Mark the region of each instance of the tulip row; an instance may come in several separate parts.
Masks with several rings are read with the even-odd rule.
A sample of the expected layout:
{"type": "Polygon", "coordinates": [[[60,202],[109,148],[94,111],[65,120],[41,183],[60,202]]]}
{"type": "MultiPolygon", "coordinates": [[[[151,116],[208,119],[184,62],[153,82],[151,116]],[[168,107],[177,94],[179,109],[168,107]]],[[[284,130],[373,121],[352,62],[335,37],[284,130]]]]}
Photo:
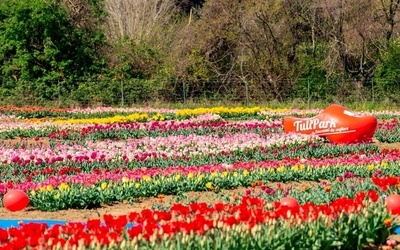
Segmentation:
{"type": "Polygon", "coordinates": [[[310,159],[311,165],[323,163],[327,165],[338,164],[375,163],[384,160],[391,161],[395,161],[399,159],[400,155],[398,151],[379,152],[375,146],[367,145],[353,145],[345,147],[327,144],[306,147],[305,145],[291,147],[271,148],[266,148],[265,150],[237,152],[230,154],[209,155],[202,158],[197,158],[189,159],[184,157],[180,158],[166,159],[149,158],[142,161],[136,160],[127,161],[123,160],[105,161],[102,156],[95,153],[89,157],[63,157],[48,158],[43,161],[27,162],[16,157],[13,158],[13,163],[5,165],[8,170],[1,173],[0,176],[9,182],[20,183],[24,180],[37,182],[42,181],[49,176],[56,175],[70,175],[82,173],[91,173],[95,174],[104,173],[140,173],[144,174],[153,173],[162,173],[169,174],[176,171],[180,171],[188,173],[188,171],[197,172],[218,170],[225,168],[219,166],[252,166],[277,167],[283,164],[288,165],[292,164],[290,158],[305,159],[310,159]],[[245,161],[258,162],[255,164],[242,163],[245,161]],[[362,155],[360,156],[356,155],[352,156],[356,152],[362,155]],[[145,171],[136,169],[145,167],[145,171]],[[324,161],[324,156],[330,157],[324,161]],[[338,156],[342,156],[336,159],[330,159],[338,156]],[[133,171],[126,171],[129,169],[133,171]]]}
{"type": "Polygon", "coordinates": [[[123,116],[127,114],[146,114],[148,117],[156,114],[161,114],[164,116],[171,116],[177,119],[183,119],[205,114],[207,113],[218,114],[225,118],[240,117],[240,116],[253,117],[257,116],[257,113],[263,111],[272,111],[277,112],[286,111],[286,109],[278,109],[274,110],[266,107],[225,107],[207,108],[185,109],[165,109],[143,108],[108,108],[86,109],[67,109],[63,110],[59,109],[30,108],[4,107],[0,109],[0,114],[11,114],[19,117],[26,118],[58,117],[85,118],[99,118],[119,115],[123,116]]]}
{"type": "Polygon", "coordinates": [[[9,115],[13,115],[25,118],[31,118],[38,117],[38,118],[64,114],[69,111],[66,109],[47,108],[39,107],[28,107],[20,108],[15,106],[9,105],[7,106],[0,106],[0,114],[9,115]]]}
{"type": "Polygon", "coordinates": [[[194,118],[183,120],[169,120],[161,122],[157,120],[139,123],[129,122],[99,123],[97,120],[87,119],[80,123],[71,124],[64,120],[57,121],[47,120],[34,120],[14,119],[7,116],[0,117],[1,121],[0,138],[28,137],[42,137],[49,136],[52,138],[70,138],[69,134],[77,134],[76,139],[89,133],[94,133],[98,132],[113,133],[117,134],[126,132],[133,133],[128,135],[137,138],[136,134],[142,134],[148,132],[171,132],[183,130],[205,130],[223,129],[225,128],[229,131],[248,129],[250,131],[253,129],[264,129],[281,127],[281,120],[269,121],[258,121],[258,120],[239,122],[230,122],[221,120],[221,116],[210,114],[206,114],[194,118]]]}
{"type": "MultiPolygon", "coordinates": [[[[303,181],[316,181],[323,180],[340,182],[360,178],[363,185],[343,189],[343,192],[353,192],[359,188],[363,190],[376,186],[384,190],[385,185],[393,186],[394,181],[396,186],[399,182],[392,179],[383,179],[382,184],[376,182],[372,183],[369,177],[383,175],[400,175],[400,161],[390,162],[385,160],[378,163],[341,165],[336,163],[317,166],[302,163],[290,166],[268,166],[270,162],[258,163],[245,163],[233,165],[213,165],[200,168],[181,169],[177,168],[171,169],[167,173],[163,173],[157,169],[145,171],[129,171],[117,173],[103,172],[104,173],[79,174],[75,176],[58,176],[50,177],[45,181],[37,183],[27,181],[20,184],[14,184],[6,183],[0,184],[0,192],[5,194],[6,188],[14,188],[24,190],[30,193],[32,206],[41,210],[56,210],[70,208],[77,208],[97,206],[102,203],[109,203],[117,201],[132,201],[136,198],[147,197],[154,197],[160,195],[177,194],[192,191],[212,191],[217,192],[223,189],[229,189],[239,187],[252,187],[256,185],[262,186],[258,183],[265,183],[303,181]]],[[[311,190],[307,197],[311,199],[316,197],[311,190]]],[[[276,192],[269,188],[269,194],[276,192]]],[[[377,158],[372,162],[380,162],[377,158]]],[[[353,182],[349,183],[354,186],[353,182]]]]}
{"type": "MultiPolygon", "coordinates": [[[[78,178],[85,179],[90,179],[94,181],[98,181],[105,175],[112,180],[117,180],[126,177],[132,179],[141,179],[143,175],[150,176],[161,175],[166,176],[174,174],[205,173],[244,170],[252,171],[255,169],[277,169],[282,167],[293,168],[293,169],[300,168],[304,169],[304,166],[323,168],[338,166],[347,166],[368,165],[371,171],[375,169],[374,165],[385,164],[388,162],[395,162],[400,160],[400,154],[398,150],[372,151],[366,152],[362,149],[353,147],[342,148],[338,147],[342,151],[336,151],[327,148],[325,156],[320,156],[317,158],[300,158],[298,154],[291,158],[287,154],[283,155],[278,155],[273,153],[269,158],[267,154],[262,155],[270,160],[245,162],[241,161],[231,162],[226,158],[222,160],[214,159],[211,163],[204,165],[186,165],[182,164],[174,165],[167,165],[163,168],[152,166],[148,168],[132,168],[132,166],[122,166],[117,162],[94,163],[90,164],[84,163],[80,163],[69,161],[69,167],[61,164],[30,166],[26,166],[22,168],[19,164],[13,165],[8,165],[9,175],[4,172],[1,174],[2,178],[8,180],[4,185],[10,186],[12,182],[19,183],[24,180],[25,183],[42,181],[47,178],[51,178],[56,175],[58,179],[66,179],[71,182],[80,182],[78,178]],[[276,158],[282,158],[278,161],[276,158]],[[225,163],[217,163],[219,161],[225,163]],[[350,152],[353,154],[346,154],[350,152]],[[347,152],[342,150],[348,150],[347,152]]],[[[282,148],[281,153],[286,151],[282,148]]]]}
{"type": "Polygon", "coordinates": [[[377,139],[378,141],[387,143],[391,143],[400,142],[400,120],[398,119],[394,119],[385,122],[381,122],[378,124],[378,128],[374,135],[377,139]]]}
{"type": "Polygon", "coordinates": [[[80,130],[76,131],[68,129],[55,131],[49,135],[49,138],[82,140],[83,139],[92,140],[117,139],[152,137],[164,137],[172,135],[217,135],[222,137],[227,134],[246,133],[256,133],[264,136],[269,134],[278,133],[282,134],[283,130],[282,121],[278,120],[270,121],[259,121],[255,120],[243,122],[230,122],[222,120],[205,120],[199,121],[184,120],[180,121],[151,122],[141,123],[118,123],[101,125],[97,124],[90,126],[84,127],[80,130]]]}
{"type": "Polygon", "coordinates": [[[332,249],[347,247],[358,249],[370,244],[382,244],[394,227],[391,216],[384,206],[376,191],[371,190],[364,192],[359,192],[352,198],[343,197],[333,200],[328,204],[305,203],[300,206],[287,206],[282,202],[266,203],[264,199],[248,196],[244,196],[238,204],[218,203],[211,205],[205,203],[175,204],[167,211],[145,209],[140,212],[134,212],[116,217],[109,215],[103,215],[104,224],[100,219],[90,219],[86,223],[78,222],[69,222],[64,225],[56,225],[49,228],[45,225],[32,223],[22,225],[18,228],[0,229],[0,247],[7,249],[38,248],[67,249],[73,249],[78,247],[88,249],[186,249],[235,249],[239,248],[254,249],[332,249]]]}
{"type": "Polygon", "coordinates": [[[148,107],[146,108],[115,108],[111,107],[89,108],[79,108],[73,109],[69,108],[61,109],[38,107],[25,107],[21,108],[13,106],[4,106],[0,108],[0,114],[10,115],[14,115],[21,118],[40,118],[57,117],[80,118],[91,118],[108,117],[118,115],[125,115],[131,113],[140,113],[153,114],[157,113],[168,114],[173,114],[178,110],[174,109],[166,109],[162,108],[158,109],[148,107]]]}
{"type": "Polygon", "coordinates": [[[313,135],[291,134],[285,134],[283,135],[275,134],[264,137],[255,133],[238,134],[226,135],[223,137],[213,135],[209,136],[200,136],[196,135],[182,136],[183,135],[152,138],[148,137],[137,139],[129,139],[122,141],[87,141],[83,144],[79,144],[57,143],[51,147],[43,146],[38,146],[31,148],[12,148],[4,146],[0,146],[0,161],[4,164],[17,164],[26,165],[32,163],[39,164],[43,162],[50,164],[57,162],[74,159],[76,161],[122,161],[126,162],[135,161],[145,161],[148,159],[178,159],[182,158],[189,159],[195,158],[198,159],[213,155],[228,155],[237,153],[240,154],[244,152],[255,153],[261,151],[267,151],[274,148],[287,148],[310,144],[322,144],[321,138],[313,135]]]}
{"type": "MultiPolygon", "coordinates": [[[[54,211],[72,208],[89,208],[98,207],[102,204],[110,204],[117,201],[120,202],[125,201],[134,202],[136,198],[151,197],[162,197],[169,194],[178,194],[190,191],[210,191],[219,192],[221,188],[229,187],[233,185],[244,185],[248,187],[245,194],[261,197],[267,201],[272,202],[288,195],[292,196],[302,202],[312,202],[317,204],[324,203],[343,196],[352,197],[358,192],[368,190],[376,190],[383,194],[394,192],[400,190],[397,186],[400,183],[398,179],[392,179],[384,177],[364,178],[354,177],[332,182],[325,181],[312,187],[305,185],[300,188],[293,187],[279,183],[274,186],[255,177],[256,173],[249,174],[244,171],[232,175],[226,174],[211,176],[194,175],[186,178],[178,175],[171,178],[156,178],[152,179],[148,177],[142,180],[134,181],[124,178],[119,182],[115,182],[107,180],[90,186],[83,186],[75,184],[70,184],[62,183],[55,188],[51,185],[43,186],[36,191],[32,190],[29,193],[32,207],[39,210],[48,211],[54,211]]],[[[256,177],[262,177],[261,174],[256,177]]]]}
{"type": "MultiPolygon", "coordinates": [[[[183,109],[149,108],[151,107],[141,108],[117,108],[107,107],[78,109],[60,109],[36,107],[30,107],[20,108],[12,106],[8,106],[4,107],[0,107],[0,114],[13,115],[24,118],[62,117],[75,118],[95,118],[108,117],[118,115],[124,115],[133,113],[153,115],[158,113],[164,116],[169,116],[174,118],[183,119],[189,117],[193,117],[207,113],[218,114],[225,118],[251,117],[266,116],[277,118],[281,118],[285,116],[313,116],[321,112],[321,109],[312,109],[308,110],[290,109],[285,108],[281,109],[274,109],[266,107],[223,107],[205,108],[183,109]]],[[[400,112],[396,111],[374,111],[364,112],[354,112],[361,115],[374,115],[381,119],[386,119],[400,116],[400,112]]]]}

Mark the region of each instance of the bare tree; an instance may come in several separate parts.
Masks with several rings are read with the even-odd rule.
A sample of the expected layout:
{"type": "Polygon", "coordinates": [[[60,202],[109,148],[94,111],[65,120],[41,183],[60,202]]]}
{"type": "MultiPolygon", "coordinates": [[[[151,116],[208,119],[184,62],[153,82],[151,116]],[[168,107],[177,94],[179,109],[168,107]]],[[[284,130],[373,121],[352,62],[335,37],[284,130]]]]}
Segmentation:
{"type": "Polygon", "coordinates": [[[145,41],[150,42],[154,35],[155,35],[159,32],[170,22],[174,12],[175,4],[175,0],[105,0],[105,9],[109,15],[106,24],[106,29],[108,37],[112,39],[127,37],[135,41],[145,41]]]}
{"type": "MultiPolygon", "coordinates": [[[[379,20],[384,20],[386,24],[385,23],[386,29],[386,39],[388,43],[392,37],[394,32],[395,32],[395,25],[398,24],[399,20],[400,10],[399,8],[400,0],[379,0],[379,9],[380,13],[378,15],[379,20]]],[[[400,35],[397,28],[396,36],[400,35]]]]}
{"type": "MultiPolygon", "coordinates": [[[[127,37],[132,41],[145,43],[158,48],[162,47],[169,57],[165,59],[171,66],[171,76],[190,82],[193,92],[212,91],[226,93],[235,88],[235,82],[250,88],[256,93],[261,93],[269,99],[285,100],[290,95],[295,85],[289,78],[295,81],[313,69],[318,69],[317,76],[339,79],[350,78],[352,84],[343,85],[343,95],[359,90],[372,78],[379,61],[379,54],[387,50],[387,42],[400,36],[398,25],[400,8],[399,4],[400,0],[280,0],[262,1],[256,0],[180,1],[190,7],[179,10],[176,0],[106,0],[105,8],[109,14],[107,21],[107,36],[112,39],[127,37]],[[201,3],[193,15],[192,2],[201,3]]],[[[148,66],[146,59],[141,66],[148,66]]]]}
{"type": "Polygon", "coordinates": [[[92,5],[89,1],[85,0],[57,0],[65,4],[68,14],[68,15],[71,20],[72,24],[76,27],[87,31],[100,29],[103,19],[102,11],[104,6],[99,3],[99,5],[92,5]]]}
{"type": "Polygon", "coordinates": [[[350,1],[338,0],[325,0],[318,3],[322,11],[321,15],[324,20],[320,29],[329,45],[326,60],[326,68],[334,69],[330,73],[337,72],[335,69],[342,69],[342,72],[347,73],[355,79],[361,75],[364,80],[369,79],[373,73],[378,62],[376,58],[378,47],[374,42],[382,38],[382,26],[374,19],[376,6],[374,0],[354,0],[350,1]]]}
{"type": "Polygon", "coordinates": [[[241,31],[244,37],[243,41],[247,48],[248,58],[250,58],[244,66],[244,69],[259,86],[266,96],[280,100],[283,100],[289,90],[286,80],[293,74],[291,64],[295,61],[296,46],[298,43],[297,37],[298,33],[292,32],[296,25],[288,28],[288,20],[283,6],[280,1],[270,1],[266,4],[255,0],[253,3],[254,8],[247,12],[246,20],[244,23],[241,31]]]}
{"type": "Polygon", "coordinates": [[[238,43],[237,37],[238,23],[237,17],[239,9],[240,1],[222,0],[224,1],[210,1],[206,2],[201,10],[198,10],[198,18],[190,22],[177,33],[175,43],[172,49],[175,56],[176,65],[175,70],[177,78],[190,82],[190,94],[194,96],[202,92],[213,93],[226,93],[235,88],[231,85],[236,83],[238,79],[235,73],[236,61],[237,55],[235,49],[238,43]]]}

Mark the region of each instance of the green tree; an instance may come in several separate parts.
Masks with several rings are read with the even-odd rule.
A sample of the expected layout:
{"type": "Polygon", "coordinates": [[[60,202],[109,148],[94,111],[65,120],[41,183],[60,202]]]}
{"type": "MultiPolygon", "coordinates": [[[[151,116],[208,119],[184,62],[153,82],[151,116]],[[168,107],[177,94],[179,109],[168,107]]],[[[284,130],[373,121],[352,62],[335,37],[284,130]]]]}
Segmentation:
{"type": "Polygon", "coordinates": [[[376,87],[379,95],[390,99],[393,101],[398,101],[400,98],[400,69],[399,65],[400,57],[400,41],[398,38],[397,40],[390,42],[388,51],[381,57],[381,62],[376,71],[375,74],[376,87]]]}
{"type": "MultiPolygon", "coordinates": [[[[64,5],[60,2],[44,0],[2,0],[0,6],[0,82],[3,95],[23,95],[19,90],[28,88],[33,96],[41,101],[52,100],[57,96],[57,81],[81,77],[101,70],[101,64],[96,51],[96,40],[89,40],[93,38],[100,42],[102,34],[98,34],[94,37],[88,38],[78,27],[74,27],[71,23],[64,5]]],[[[64,86],[65,91],[69,91],[77,86],[64,86]]]]}

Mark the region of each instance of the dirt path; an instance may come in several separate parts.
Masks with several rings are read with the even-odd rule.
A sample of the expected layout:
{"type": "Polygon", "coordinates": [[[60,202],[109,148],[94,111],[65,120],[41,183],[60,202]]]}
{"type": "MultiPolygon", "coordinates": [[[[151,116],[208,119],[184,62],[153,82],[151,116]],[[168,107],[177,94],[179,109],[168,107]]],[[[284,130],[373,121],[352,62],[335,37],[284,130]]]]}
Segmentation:
{"type": "MultiPolygon", "coordinates": [[[[103,205],[102,207],[94,209],[71,209],[52,212],[39,211],[31,207],[28,207],[22,211],[14,212],[9,211],[3,207],[0,208],[0,218],[7,219],[19,219],[23,220],[40,219],[56,220],[77,221],[85,221],[89,219],[98,218],[102,219],[103,214],[124,215],[134,211],[140,211],[145,208],[151,208],[159,206],[169,206],[177,202],[187,203],[192,201],[203,202],[213,202],[233,200],[241,195],[245,194],[247,188],[238,188],[231,190],[223,190],[217,194],[213,192],[189,192],[179,196],[169,196],[137,199],[132,204],[126,203],[117,203],[110,205],[103,205]]],[[[252,188],[253,193],[258,188],[252,188]]]]}

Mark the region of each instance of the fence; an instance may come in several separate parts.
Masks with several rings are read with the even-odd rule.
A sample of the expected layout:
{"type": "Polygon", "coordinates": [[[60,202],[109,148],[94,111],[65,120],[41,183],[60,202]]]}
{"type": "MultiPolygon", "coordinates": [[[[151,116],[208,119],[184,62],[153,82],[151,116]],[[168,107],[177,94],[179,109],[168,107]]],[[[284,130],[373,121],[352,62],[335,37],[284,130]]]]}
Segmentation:
{"type": "Polygon", "coordinates": [[[48,83],[41,89],[34,83],[26,83],[20,89],[16,88],[9,96],[3,94],[2,103],[13,104],[21,106],[49,103],[56,107],[73,106],[119,106],[123,107],[156,102],[170,102],[184,106],[194,102],[209,103],[236,103],[244,105],[274,102],[278,103],[285,102],[297,103],[303,106],[312,107],[314,103],[320,102],[351,103],[368,102],[373,104],[384,101],[392,102],[396,105],[400,105],[400,81],[375,82],[373,79],[362,83],[342,80],[318,82],[307,79],[288,79],[279,81],[274,85],[279,89],[274,92],[270,83],[258,83],[242,81],[234,81],[221,83],[215,82],[199,82],[195,84],[182,81],[165,82],[134,79],[123,81],[99,80],[76,80],[67,82],[57,81],[48,83]],[[45,99],[40,93],[48,93],[45,99]]]}
{"type": "MultiPolygon", "coordinates": [[[[391,81],[376,83],[374,79],[362,83],[354,81],[342,80],[329,81],[327,80],[323,83],[319,82],[315,82],[309,79],[288,79],[279,81],[278,86],[287,86],[289,89],[283,97],[279,97],[274,94],[267,91],[263,91],[259,84],[251,84],[244,82],[236,82],[232,84],[230,89],[222,94],[214,92],[209,93],[203,91],[202,96],[208,97],[204,99],[214,102],[217,102],[229,100],[247,105],[251,103],[274,102],[291,102],[289,103],[297,102],[303,106],[311,107],[315,103],[325,102],[346,103],[364,103],[368,102],[372,104],[386,102],[391,102],[395,105],[400,106],[400,81],[391,81]],[[233,89],[236,91],[231,91],[233,89]]],[[[183,103],[192,99],[190,92],[183,81],[179,101],[183,103]]],[[[200,97],[196,99],[202,100],[200,97]]]]}

